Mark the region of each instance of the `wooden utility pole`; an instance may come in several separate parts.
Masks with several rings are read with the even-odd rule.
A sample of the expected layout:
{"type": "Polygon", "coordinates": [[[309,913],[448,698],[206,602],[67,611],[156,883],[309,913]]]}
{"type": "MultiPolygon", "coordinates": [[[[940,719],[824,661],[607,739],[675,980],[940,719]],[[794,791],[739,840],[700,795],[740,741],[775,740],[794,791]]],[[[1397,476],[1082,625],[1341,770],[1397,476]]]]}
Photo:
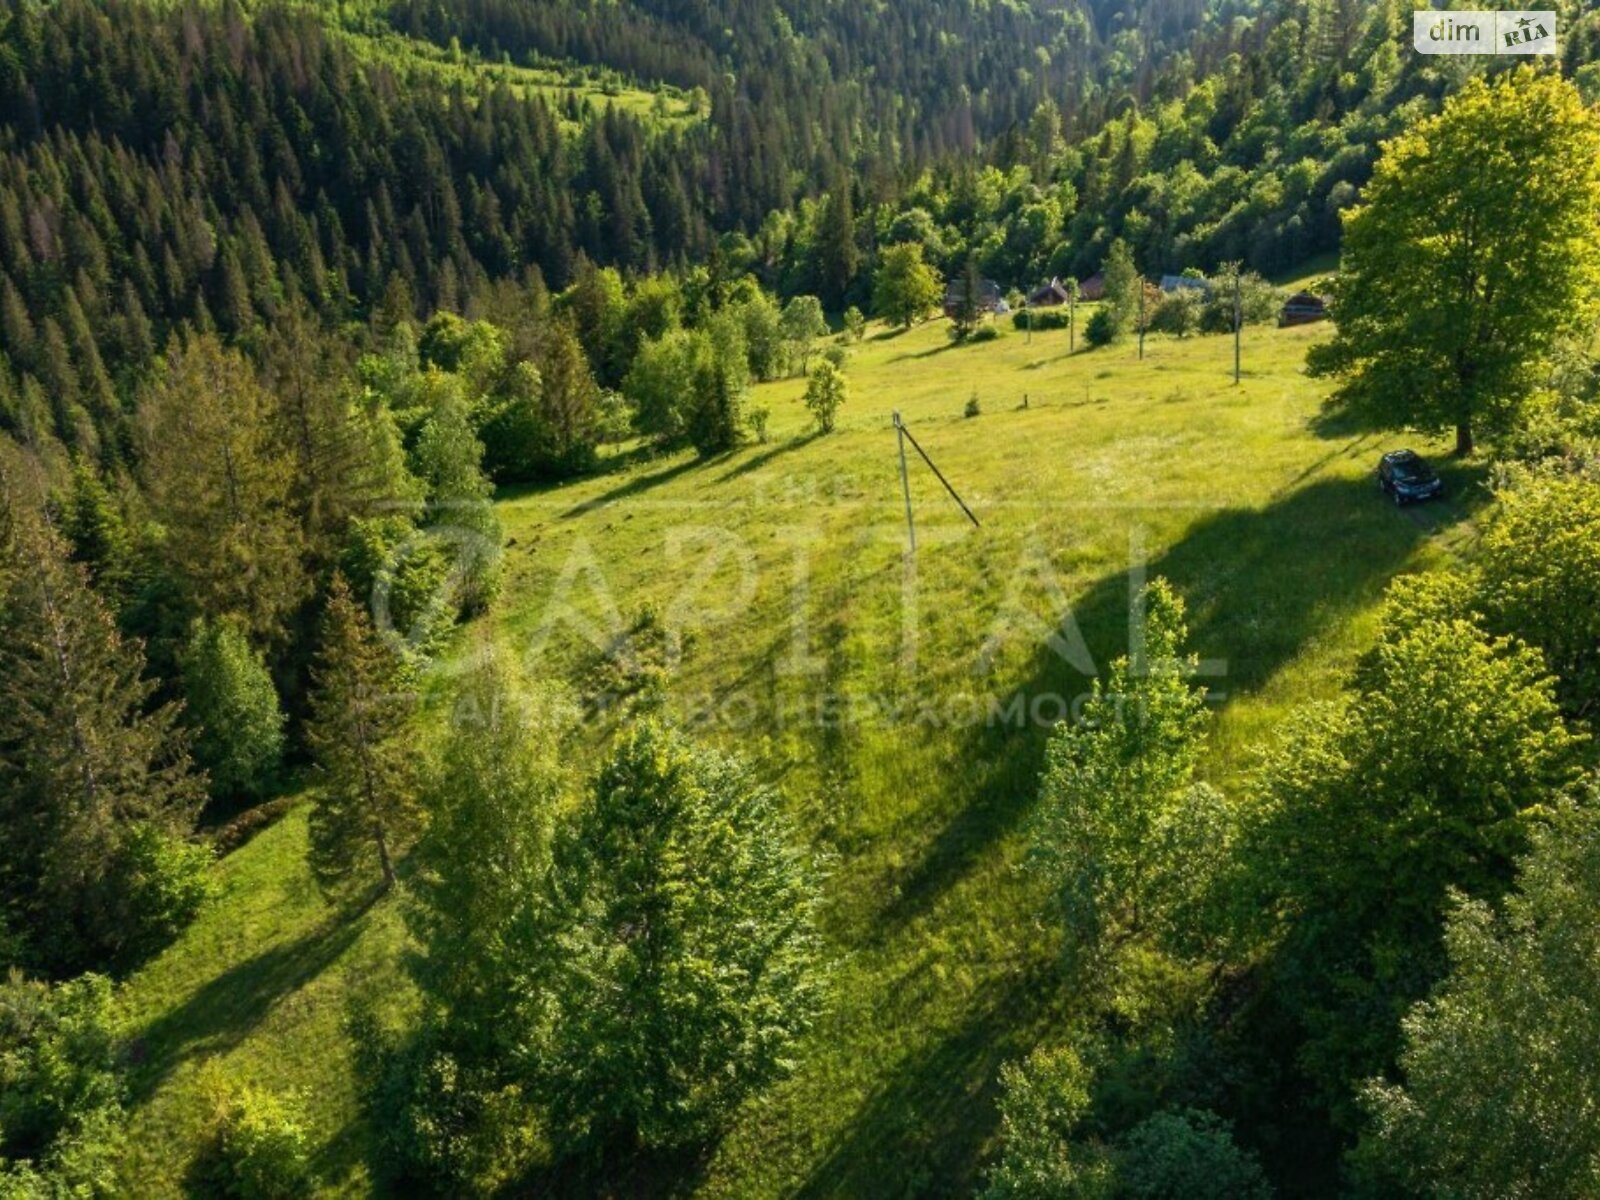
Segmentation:
{"type": "Polygon", "coordinates": [[[902,483],[910,552],[915,553],[916,541],[905,447],[906,433],[897,409],[893,414],[893,421],[897,434],[900,472],[902,483]]]}
{"type": "Polygon", "coordinates": [[[1142,361],[1144,354],[1145,326],[1145,282],[1142,273],[1138,278],[1139,301],[1138,332],[1138,357],[1142,361]]]}
{"type": "Polygon", "coordinates": [[[899,413],[895,410],[893,417],[898,439],[900,467],[907,519],[910,551],[915,554],[916,543],[905,448],[907,440],[975,527],[982,528],[978,519],[910,432],[901,419],[899,413]]]}
{"type": "Polygon", "coordinates": [[[1240,345],[1242,322],[1242,308],[1240,276],[1241,272],[1236,269],[1234,273],[1234,315],[1235,319],[1234,340],[1234,382],[1236,386],[1240,383],[1240,364],[1241,358],[1240,345]]]}

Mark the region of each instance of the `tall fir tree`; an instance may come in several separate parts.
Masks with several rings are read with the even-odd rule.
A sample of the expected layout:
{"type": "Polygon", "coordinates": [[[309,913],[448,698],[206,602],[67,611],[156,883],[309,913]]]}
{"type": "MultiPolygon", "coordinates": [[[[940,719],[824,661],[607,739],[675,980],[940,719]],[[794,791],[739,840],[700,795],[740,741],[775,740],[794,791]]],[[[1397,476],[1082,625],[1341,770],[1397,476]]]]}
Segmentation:
{"type": "Polygon", "coordinates": [[[150,705],[157,684],[146,679],[140,645],[122,639],[108,609],[89,585],[86,568],[68,559],[64,542],[42,513],[22,499],[13,473],[0,473],[5,593],[0,610],[0,801],[0,898],[7,926],[24,932],[36,961],[54,970],[102,965],[149,940],[165,916],[140,908],[144,896],[129,872],[152,843],[140,835],[143,828],[165,842],[188,834],[204,794],[204,778],[193,771],[173,705],[150,705]]]}
{"type": "Polygon", "coordinates": [[[409,741],[414,705],[401,658],[384,644],[341,574],[336,574],[330,586],[319,651],[312,673],[311,720],[306,732],[319,776],[310,819],[310,861],[320,884],[331,890],[376,866],[385,891],[395,883],[395,853],[423,827],[423,812],[416,790],[409,741]]]}

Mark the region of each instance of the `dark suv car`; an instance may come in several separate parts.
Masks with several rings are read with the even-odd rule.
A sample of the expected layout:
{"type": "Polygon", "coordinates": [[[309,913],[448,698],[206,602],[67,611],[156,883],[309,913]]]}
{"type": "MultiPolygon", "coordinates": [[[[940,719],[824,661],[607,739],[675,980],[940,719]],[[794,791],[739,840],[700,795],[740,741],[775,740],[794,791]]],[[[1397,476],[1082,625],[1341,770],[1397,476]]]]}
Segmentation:
{"type": "Polygon", "coordinates": [[[1397,505],[1434,498],[1442,494],[1443,486],[1442,481],[1429,465],[1418,455],[1409,449],[1384,454],[1378,468],[1378,480],[1380,488],[1391,496],[1397,505]]]}

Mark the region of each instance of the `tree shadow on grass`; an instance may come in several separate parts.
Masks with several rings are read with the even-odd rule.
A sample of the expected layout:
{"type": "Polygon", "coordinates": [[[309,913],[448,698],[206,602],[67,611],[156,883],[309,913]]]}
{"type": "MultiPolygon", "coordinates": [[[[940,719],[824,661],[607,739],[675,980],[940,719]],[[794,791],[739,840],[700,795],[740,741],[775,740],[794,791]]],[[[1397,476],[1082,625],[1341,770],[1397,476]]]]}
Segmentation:
{"type": "Polygon", "coordinates": [[[782,456],[804,448],[822,435],[817,431],[813,431],[793,437],[784,442],[772,445],[736,464],[716,479],[718,483],[728,482],[756,471],[782,456]]]}
{"type": "Polygon", "coordinates": [[[568,509],[560,515],[565,520],[576,518],[615,502],[637,495],[669,482],[706,461],[696,456],[687,458],[655,471],[636,475],[600,495],[584,501],[568,509]]]}
{"type": "MultiPolygon", "coordinates": [[[[1258,690],[1320,634],[1377,598],[1429,531],[1385,503],[1367,480],[1325,479],[1289,492],[1262,509],[1229,508],[1198,520],[1181,539],[1143,567],[1144,578],[1166,577],[1186,601],[1190,648],[1210,671],[1204,679],[1217,706],[1258,690]]],[[[886,935],[923,912],[1017,824],[1032,805],[1051,721],[1089,690],[1091,680],[1046,645],[1038,650],[1021,686],[1000,707],[1003,717],[976,724],[961,759],[973,766],[962,804],[919,859],[883,890],[891,897],[877,922],[886,935]]],[[[1131,593],[1139,577],[1121,570],[1105,576],[1072,602],[1071,611],[1101,673],[1128,648],[1131,593]]],[[[1467,518],[1471,504],[1439,512],[1442,520],[1467,518]]]]}
{"type": "Polygon", "coordinates": [[[272,947],[210,979],[181,1004],[168,1010],[138,1032],[130,1044],[131,1090],[135,1103],[149,1096],[180,1064],[195,1057],[228,1052],[244,1040],[280,1001],[320,975],[356,940],[365,924],[361,917],[342,912],[293,940],[272,947]]]}
{"type": "Polygon", "coordinates": [[[997,1099],[999,1066],[1026,1054],[1065,1008],[1051,961],[1037,963],[995,991],[925,1053],[912,1056],[852,1117],[843,1132],[795,1194],[805,1200],[827,1197],[972,1196],[985,1155],[998,1127],[997,1099]]]}

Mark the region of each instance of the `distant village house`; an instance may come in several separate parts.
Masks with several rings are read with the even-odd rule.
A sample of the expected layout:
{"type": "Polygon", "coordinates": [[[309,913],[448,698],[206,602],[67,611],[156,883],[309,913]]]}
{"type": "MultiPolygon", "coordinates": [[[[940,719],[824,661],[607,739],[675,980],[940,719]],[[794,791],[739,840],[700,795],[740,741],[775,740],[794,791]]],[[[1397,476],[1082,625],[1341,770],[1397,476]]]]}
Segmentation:
{"type": "Polygon", "coordinates": [[[1304,291],[1289,296],[1281,310],[1279,323],[1280,327],[1312,323],[1328,318],[1327,298],[1304,291]]]}
{"type": "MultiPolygon", "coordinates": [[[[984,278],[979,285],[979,293],[974,299],[977,310],[982,313],[996,314],[1009,311],[998,283],[984,278]]],[[[960,313],[964,298],[965,280],[958,278],[948,284],[943,303],[944,315],[953,319],[960,313]]]]}
{"type": "Polygon", "coordinates": [[[1079,298],[1086,301],[1097,301],[1105,298],[1105,281],[1103,272],[1096,272],[1079,283],[1079,298]]]}
{"type": "Polygon", "coordinates": [[[1027,298],[1028,307],[1034,308],[1055,307],[1066,304],[1070,298],[1067,286],[1062,283],[1059,278],[1053,277],[1049,283],[1033,291],[1027,298]]]}

